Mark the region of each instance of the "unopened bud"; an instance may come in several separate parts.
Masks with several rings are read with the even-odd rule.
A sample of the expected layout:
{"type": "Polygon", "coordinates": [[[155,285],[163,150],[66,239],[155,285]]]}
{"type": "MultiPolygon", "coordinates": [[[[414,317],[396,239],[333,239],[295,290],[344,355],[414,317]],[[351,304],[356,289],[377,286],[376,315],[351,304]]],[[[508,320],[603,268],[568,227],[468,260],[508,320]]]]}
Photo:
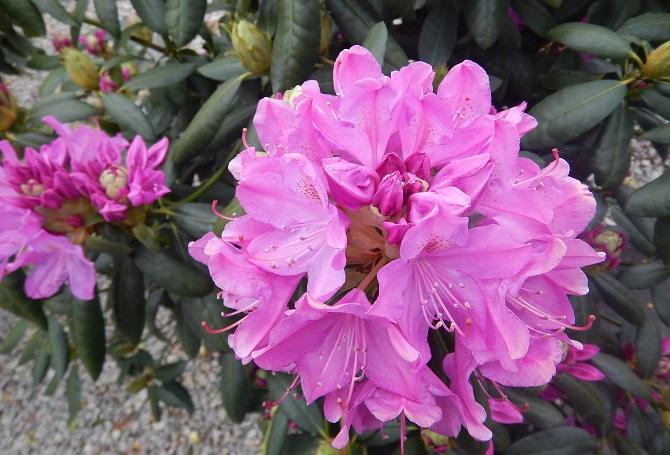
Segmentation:
{"type": "Polygon", "coordinates": [[[65,68],[71,80],[80,87],[90,90],[94,90],[98,88],[99,75],[97,66],[82,52],[78,50],[70,48],[64,48],[62,54],[65,68]]]}
{"type": "Polygon", "coordinates": [[[344,453],[344,452],[340,450],[333,447],[332,446],[330,441],[323,440],[318,447],[316,451],[316,455],[338,455],[344,453]]]}
{"type": "Polygon", "coordinates": [[[7,131],[14,123],[17,116],[17,108],[14,97],[5,84],[0,81],[0,131],[7,131]]]}
{"type": "Polygon", "coordinates": [[[649,54],[643,68],[643,72],[646,77],[653,79],[660,79],[666,76],[670,76],[670,41],[667,41],[649,54]]]}
{"type": "Polygon", "coordinates": [[[330,16],[325,6],[324,2],[321,3],[320,18],[321,33],[320,36],[320,53],[325,54],[329,49],[332,37],[332,21],[330,16]]]}
{"type": "Polygon", "coordinates": [[[127,181],[127,172],[125,168],[121,167],[103,171],[99,178],[100,185],[105,189],[106,196],[112,199],[115,199],[121,195],[121,190],[125,188],[127,181]]]}
{"type": "Polygon", "coordinates": [[[272,43],[268,34],[254,24],[246,20],[242,20],[234,23],[231,32],[231,38],[234,50],[237,56],[245,68],[254,74],[260,74],[267,70],[270,66],[272,54],[272,43]]]}

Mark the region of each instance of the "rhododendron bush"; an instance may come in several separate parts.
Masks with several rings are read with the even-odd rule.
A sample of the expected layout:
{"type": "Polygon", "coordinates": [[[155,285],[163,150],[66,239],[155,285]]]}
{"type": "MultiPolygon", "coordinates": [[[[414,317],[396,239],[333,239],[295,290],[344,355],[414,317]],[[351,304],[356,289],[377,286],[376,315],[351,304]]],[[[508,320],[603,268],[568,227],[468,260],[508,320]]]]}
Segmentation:
{"type": "Polygon", "coordinates": [[[77,1],[71,11],[54,2],[0,0],[0,70],[13,74],[29,68],[48,72],[33,106],[19,105],[8,82],[0,83],[0,277],[0,306],[19,318],[3,337],[0,351],[33,362],[32,379],[53,394],[63,382],[73,428],[80,410],[81,366],[94,382],[111,359],[118,365],[120,385],[146,399],[155,420],[170,406],[197,413],[184,379],[189,358],[199,355],[220,367],[223,406],[231,420],[240,421],[249,412],[262,412],[265,435],[261,451],[266,454],[297,453],[666,453],[670,451],[670,310],[667,175],[660,163],[654,181],[631,171],[630,140],[648,140],[661,158],[667,158],[670,104],[670,11],[657,1],[338,1],[132,1],[137,17],[119,17],[115,2],[77,1]],[[52,49],[39,49],[27,38],[45,33],[42,13],[71,26],[70,36],[52,36],[52,49]]]}

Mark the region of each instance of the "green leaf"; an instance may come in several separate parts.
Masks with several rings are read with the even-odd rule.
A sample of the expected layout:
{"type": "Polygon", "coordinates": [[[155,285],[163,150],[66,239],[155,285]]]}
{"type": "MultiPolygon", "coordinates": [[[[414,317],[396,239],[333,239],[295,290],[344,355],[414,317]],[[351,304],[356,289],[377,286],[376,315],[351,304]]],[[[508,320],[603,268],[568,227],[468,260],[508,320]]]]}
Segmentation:
{"type": "Polygon", "coordinates": [[[523,390],[513,389],[506,389],[505,392],[513,403],[522,407],[526,404],[528,405],[527,409],[523,412],[524,421],[528,422],[542,430],[547,430],[558,427],[563,426],[565,422],[565,417],[556,407],[547,401],[534,396],[523,390]]]}
{"type": "Polygon", "coordinates": [[[46,116],[53,116],[62,122],[68,123],[81,120],[85,120],[97,113],[96,108],[87,103],[74,99],[56,99],[58,100],[39,101],[32,107],[28,114],[29,118],[41,123],[42,118],[46,116]]]}
{"type": "Polygon", "coordinates": [[[161,250],[160,244],[155,231],[151,228],[144,224],[138,224],[133,227],[131,231],[136,239],[148,250],[155,253],[161,250]]]}
{"type": "Polygon", "coordinates": [[[447,62],[456,44],[458,28],[458,11],[453,7],[451,3],[446,1],[434,4],[423,23],[419,37],[418,48],[419,56],[420,60],[427,62],[434,66],[447,62]]]}
{"type": "Polygon", "coordinates": [[[27,0],[0,0],[0,11],[4,12],[22,28],[26,36],[33,37],[43,35],[47,32],[44,22],[40,13],[32,2],[27,0]]]}
{"type": "Polygon", "coordinates": [[[618,106],[606,120],[593,156],[593,170],[595,178],[597,184],[606,189],[614,189],[620,186],[629,171],[630,163],[630,143],[633,132],[633,120],[625,102],[621,102],[618,106]]]}
{"type": "Polygon", "coordinates": [[[198,270],[192,263],[179,260],[178,258],[166,252],[153,253],[144,249],[139,249],[136,254],[135,259],[137,265],[147,278],[165,289],[178,295],[196,297],[208,294],[212,290],[212,285],[210,279],[198,270]]]}
{"type": "Polygon", "coordinates": [[[199,238],[208,232],[213,232],[217,219],[213,213],[210,204],[206,203],[185,203],[175,206],[172,210],[173,212],[172,219],[177,226],[183,231],[195,238],[199,238]]]}
{"type": "Polygon", "coordinates": [[[262,452],[263,455],[283,455],[288,431],[289,419],[283,412],[277,410],[273,412],[272,417],[268,423],[264,438],[262,452]]]}
{"type": "Polygon", "coordinates": [[[636,300],[630,290],[614,278],[605,273],[595,274],[592,278],[605,301],[613,310],[630,322],[638,326],[642,326],[645,322],[646,316],[640,305],[636,300]]]}
{"type": "Polygon", "coordinates": [[[34,300],[28,299],[25,295],[23,288],[23,278],[21,272],[15,272],[4,277],[0,284],[0,307],[24,319],[26,319],[34,323],[43,330],[47,330],[47,320],[40,302],[34,300]]]}
{"type": "Polygon", "coordinates": [[[147,389],[147,393],[150,404],[152,415],[155,421],[160,421],[162,416],[162,411],[158,394],[158,386],[151,386],[147,389]]]}
{"type": "Polygon", "coordinates": [[[320,29],[320,3],[312,0],[278,0],[277,9],[277,28],[273,43],[271,69],[270,77],[273,91],[277,92],[287,90],[301,83],[311,74],[314,65],[319,55],[320,29]]]}
{"type": "Polygon", "coordinates": [[[371,28],[362,44],[366,48],[370,51],[380,65],[383,65],[388,39],[388,31],[384,22],[380,21],[371,28]]]}
{"type": "Polygon", "coordinates": [[[639,92],[639,95],[643,102],[656,113],[669,120],[670,120],[670,98],[662,95],[653,87],[647,87],[639,92]]]}
{"type": "Polygon", "coordinates": [[[628,42],[622,38],[615,32],[602,26],[579,22],[559,24],[547,33],[547,37],[551,40],[562,43],[566,46],[578,51],[587,53],[596,56],[617,59],[624,59],[630,57],[633,52],[628,42]]]}
{"type": "MultiPolygon", "coordinates": [[[[626,204],[625,210],[626,214],[637,216],[652,217],[663,217],[670,216],[670,172],[665,172],[664,174],[640,188],[631,195],[626,204]]],[[[670,129],[667,130],[670,134],[670,129]]]]}
{"type": "Polygon", "coordinates": [[[636,342],[637,364],[644,377],[650,377],[655,371],[661,356],[661,337],[657,323],[655,318],[647,318],[647,322],[643,326],[639,328],[636,342]]]}
{"type": "Polygon", "coordinates": [[[618,455],[648,455],[648,452],[636,443],[625,437],[617,435],[614,435],[614,441],[615,445],[618,455]]]}
{"type": "Polygon", "coordinates": [[[133,249],[127,245],[113,241],[99,235],[93,235],[86,238],[85,243],[87,250],[98,252],[103,252],[113,254],[129,254],[133,252],[133,249]]]}
{"type": "Polygon", "coordinates": [[[185,308],[185,304],[177,303],[175,309],[175,314],[177,321],[177,335],[184,351],[190,358],[194,358],[199,352],[202,342],[200,333],[203,329],[200,327],[196,329],[189,324],[187,312],[185,308]]]}
{"type": "Polygon", "coordinates": [[[154,31],[162,35],[164,35],[166,31],[166,8],[164,0],[130,0],[137,14],[145,25],[154,31]]]}
{"type": "Polygon", "coordinates": [[[60,67],[50,72],[46,77],[39,87],[38,92],[38,96],[43,97],[49,95],[53,93],[66,81],[68,77],[66,72],[64,68],[60,67]]]}
{"type": "Polygon", "coordinates": [[[507,451],[505,451],[505,455],[581,455],[588,453],[594,453],[597,447],[597,443],[593,436],[581,429],[576,427],[561,427],[553,429],[538,432],[522,438],[511,445],[507,451]]]}
{"type": "Polygon", "coordinates": [[[512,0],[512,5],[515,11],[521,18],[526,26],[539,35],[544,37],[548,31],[554,27],[556,22],[554,18],[541,3],[536,0],[512,0]]]}
{"type": "Polygon", "coordinates": [[[72,297],[71,306],[71,324],[70,331],[73,335],[73,343],[78,355],[87,371],[94,381],[99,377],[103,367],[106,353],[105,323],[99,300],[98,301],[97,297],[89,301],[83,301],[72,297]]]}
{"type": "Polygon", "coordinates": [[[200,153],[219,129],[225,118],[235,106],[238,96],[240,84],[245,75],[241,75],[220,85],[202,106],[185,130],[173,144],[170,153],[172,159],[175,164],[182,164],[200,153]]]}
{"type": "Polygon", "coordinates": [[[220,81],[226,81],[230,79],[238,77],[246,72],[246,70],[242,65],[238,58],[234,56],[227,56],[216,59],[210,63],[200,66],[197,70],[200,74],[208,78],[220,81]]]}
{"type": "Polygon", "coordinates": [[[661,320],[666,326],[670,326],[670,293],[665,290],[663,286],[656,286],[651,289],[651,297],[654,303],[654,308],[656,309],[656,313],[661,320]]]}
{"type": "Polygon", "coordinates": [[[115,1],[103,0],[94,0],[94,3],[96,14],[105,29],[114,37],[118,39],[121,35],[121,28],[119,20],[117,6],[115,1]]]}
{"type": "Polygon", "coordinates": [[[153,88],[164,87],[175,84],[184,80],[193,72],[194,65],[191,63],[165,63],[167,64],[157,66],[137,75],[130,80],[121,88],[129,90],[140,90],[144,88],[153,88]]]}
{"type": "Polygon", "coordinates": [[[234,422],[240,423],[244,419],[248,405],[248,399],[250,395],[248,384],[248,375],[240,361],[236,359],[234,353],[227,353],[223,355],[221,362],[221,375],[220,386],[224,407],[228,416],[234,422]]]}
{"type": "Polygon", "coordinates": [[[22,319],[17,322],[7,334],[4,338],[0,347],[0,354],[8,354],[12,352],[18,345],[22,340],[26,332],[30,325],[28,321],[22,319]]]}
{"type": "MultiPolygon", "coordinates": [[[[338,27],[349,41],[359,44],[363,42],[369,30],[382,19],[368,0],[326,0],[326,5],[338,27]]],[[[399,68],[406,65],[408,61],[407,56],[402,48],[394,38],[390,36],[388,42],[385,58],[387,63],[395,67],[399,68]]]]}
{"type": "Polygon", "coordinates": [[[115,272],[110,289],[109,297],[118,329],[127,341],[136,345],[140,341],[145,324],[145,312],[146,302],[144,292],[144,281],[142,273],[130,256],[122,256],[117,261],[115,272]]]}
{"type": "Polygon", "coordinates": [[[666,266],[663,263],[656,261],[634,265],[625,269],[619,277],[619,280],[622,284],[630,289],[644,289],[655,286],[666,280],[670,275],[666,266]]]}
{"type": "Polygon", "coordinates": [[[42,382],[48,371],[51,356],[50,352],[50,348],[48,340],[44,340],[42,344],[36,354],[36,355],[31,372],[33,383],[34,386],[42,382]]]}
{"type": "Polygon", "coordinates": [[[574,408],[576,412],[581,418],[595,426],[601,431],[606,427],[607,417],[607,410],[605,404],[605,400],[601,391],[592,383],[575,379],[566,374],[559,374],[554,378],[553,383],[561,392],[566,399],[574,408]]]}
{"type": "Polygon", "coordinates": [[[619,28],[619,32],[629,33],[639,38],[650,41],[665,41],[670,40],[670,13],[646,13],[629,19],[619,28]]]}
{"type": "Polygon", "coordinates": [[[55,19],[69,26],[76,26],[80,25],[77,21],[61,4],[58,0],[32,0],[38,8],[43,14],[49,14],[55,19]]]}
{"type": "Polygon", "coordinates": [[[180,376],[184,371],[186,367],[186,363],[183,359],[179,361],[163,365],[159,367],[154,370],[153,374],[155,378],[162,382],[168,382],[173,380],[180,376]]]}
{"type": "Polygon", "coordinates": [[[641,137],[650,141],[662,144],[670,144],[670,124],[664,124],[654,128],[645,132],[641,137]]]}
{"type": "Polygon", "coordinates": [[[670,265],[670,217],[661,217],[656,220],[654,231],[654,242],[658,255],[663,261],[666,266],[670,265]]]}
{"type": "Polygon", "coordinates": [[[613,356],[601,352],[591,359],[592,363],[599,369],[616,385],[629,392],[647,400],[651,400],[651,396],[650,391],[646,384],[631,370],[627,363],[613,356]]]}
{"type": "Polygon", "coordinates": [[[102,96],[104,106],[108,115],[125,131],[133,135],[138,134],[148,141],[152,141],[156,136],[152,125],[144,113],[140,108],[127,98],[117,93],[107,93],[102,96]]]}
{"type": "Polygon", "coordinates": [[[194,410],[194,404],[187,389],[181,384],[175,381],[171,381],[163,384],[156,388],[158,398],[166,404],[170,406],[183,408],[187,410],[189,414],[193,414],[194,410]]]}
{"type": "Polygon", "coordinates": [[[182,47],[189,43],[198,33],[203,22],[207,7],[207,0],[167,0],[167,11],[165,15],[165,22],[170,36],[174,42],[178,47],[182,47]]]}
{"type": "Polygon", "coordinates": [[[60,67],[61,63],[59,56],[53,55],[35,54],[26,62],[26,66],[32,69],[43,70],[52,70],[60,67]]]}
{"type": "Polygon", "coordinates": [[[615,205],[610,208],[610,215],[615,222],[618,228],[626,234],[635,248],[646,256],[651,256],[655,255],[655,247],[632,221],[629,217],[626,216],[618,205],[615,205]]]}
{"type": "Polygon", "coordinates": [[[62,326],[55,317],[49,317],[48,322],[48,331],[51,348],[52,359],[56,375],[60,378],[64,377],[69,361],[69,345],[67,336],[62,326]]]}
{"type": "Polygon", "coordinates": [[[79,372],[79,366],[75,363],[70,370],[66,385],[66,391],[68,406],[68,428],[71,430],[76,427],[78,420],[78,414],[81,407],[81,382],[79,372]]]}
{"type": "Polygon", "coordinates": [[[507,17],[507,10],[509,6],[509,1],[503,0],[470,0],[464,4],[464,12],[465,20],[472,35],[476,43],[483,49],[487,49],[494,44],[507,17]]]}
{"type": "MultiPolygon", "coordinates": [[[[319,434],[323,433],[323,417],[321,412],[316,404],[308,406],[305,402],[303,398],[297,400],[290,391],[279,407],[279,411],[283,412],[303,430],[312,434],[319,434]]],[[[272,399],[277,400],[284,395],[291,383],[291,376],[284,374],[268,375],[268,385],[272,399]]]]}
{"type": "Polygon", "coordinates": [[[538,126],[523,138],[523,147],[533,149],[549,147],[572,140],[595,126],[608,116],[620,103],[626,94],[626,85],[620,81],[602,80],[575,85],[565,88],[547,97],[534,106],[529,113],[538,120],[538,126]]]}

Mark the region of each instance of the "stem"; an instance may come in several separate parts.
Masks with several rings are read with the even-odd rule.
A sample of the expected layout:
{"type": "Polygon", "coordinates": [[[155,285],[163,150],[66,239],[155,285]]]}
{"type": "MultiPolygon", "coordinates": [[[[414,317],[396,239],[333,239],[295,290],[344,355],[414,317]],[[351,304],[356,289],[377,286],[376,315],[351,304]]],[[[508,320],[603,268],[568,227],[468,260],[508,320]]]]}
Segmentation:
{"type": "Polygon", "coordinates": [[[644,63],[636,53],[632,52],[629,54],[632,59],[633,57],[633,59],[640,68],[644,66],[644,63]]]}
{"type": "MultiPolygon", "coordinates": [[[[170,53],[167,49],[152,42],[136,36],[131,35],[130,38],[133,41],[146,47],[151,48],[166,55],[170,53]]],[[[104,29],[103,24],[96,20],[91,18],[86,17],[84,20],[85,23],[95,26],[99,28],[104,29]]]]}
{"type": "Polygon", "coordinates": [[[192,202],[196,200],[200,197],[210,188],[216,183],[223,174],[227,168],[228,163],[224,163],[218,168],[214,174],[213,174],[192,193],[178,201],[174,204],[175,206],[184,203],[188,202],[192,202]]]}
{"type": "Polygon", "coordinates": [[[613,318],[611,316],[602,313],[598,316],[605,320],[609,322],[618,326],[621,326],[622,322],[618,320],[613,318]]]}
{"type": "Polygon", "coordinates": [[[384,257],[372,268],[368,274],[356,288],[360,290],[365,291],[372,281],[376,276],[379,271],[385,264],[389,262],[389,257],[384,257]]]}

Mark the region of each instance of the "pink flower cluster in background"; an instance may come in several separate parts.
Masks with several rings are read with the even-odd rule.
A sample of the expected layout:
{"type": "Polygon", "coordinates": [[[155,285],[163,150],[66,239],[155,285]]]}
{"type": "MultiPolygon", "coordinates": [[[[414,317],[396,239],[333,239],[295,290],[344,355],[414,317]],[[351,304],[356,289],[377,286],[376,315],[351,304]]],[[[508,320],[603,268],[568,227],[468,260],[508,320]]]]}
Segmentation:
{"type": "Polygon", "coordinates": [[[165,185],[164,174],[159,168],[166,156],[168,143],[166,138],[147,149],[141,137],[137,136],[130,144],[121,136],[108,136],[105,132],[84,125],[71,129],[51,117],[44,117],[44,122],[56,131],[60,137],[36,150],[27,146],[21,159],[8,141],[0,141],[0,150],[3,156],[0,172],[0,211],[3,215],[0,219],[0,277],[21,268],[27,268],[28,274],[25,284],[26,294],[33,298],[46,298],[56,293],[63,283],[68,283],[73,294],[80,299],[92,299],[95,285],[95,271],[92,263],[85,256],[82,244],[99,222],[128,222],[130,211],[152,203],[170,191],[165,185]]]}
{"type": "Polygon", "coordinates": [[[519,154],[520,138],[537,124],[522,105],[498,112],[493,108],[488,77],[483,69],[469,60],[452,68],[434,93],[432,67],[417,61],[386,77],[372,54],[358,45],[340,54],[334,66],[335,97],[320,92],[317,82],[309,81],[278,99],[261,99],[254,121],[264,153],[248,146],[229,166],[238,183],[236,195],[246,214],[228,222],[221,236],[210,233],[190,245],[191,256],[207,265],[225,306],[242,319],[214,333],[235,329],[228,341],[239,358],[268,370],[293,373],[308,403],[323,397],[325,417],[343,428],[332,443],[336,447],[346,446],[351,426],[359,433],[400,417],[402,429],[406,419],[442,435],[456,435],[462,426],[479,441],[491,439],[484,408],[475,400],[473,383],[499,392],[489,398],[494,418],[519,422],[520,410],[509,403],[500,386],[538,386],[551,381],[568,345],[581,350],[581,344],[570,339],[564,329],[586,329],[574,325],[575,317],[567,295],[587,293],[587,278],[579,268],[602,261],[603,256],[577,237],[595,213],[595,200],[585,186],[568,175],[569,165],[558,157],[544,169],[519,154]],[[430,330],[436,330],[449,348],[438,372],[426,365],[434,355],[428,341],[430,330]],[[290,299],[302,280],[307,290],[293,305],[290,299]]]}

